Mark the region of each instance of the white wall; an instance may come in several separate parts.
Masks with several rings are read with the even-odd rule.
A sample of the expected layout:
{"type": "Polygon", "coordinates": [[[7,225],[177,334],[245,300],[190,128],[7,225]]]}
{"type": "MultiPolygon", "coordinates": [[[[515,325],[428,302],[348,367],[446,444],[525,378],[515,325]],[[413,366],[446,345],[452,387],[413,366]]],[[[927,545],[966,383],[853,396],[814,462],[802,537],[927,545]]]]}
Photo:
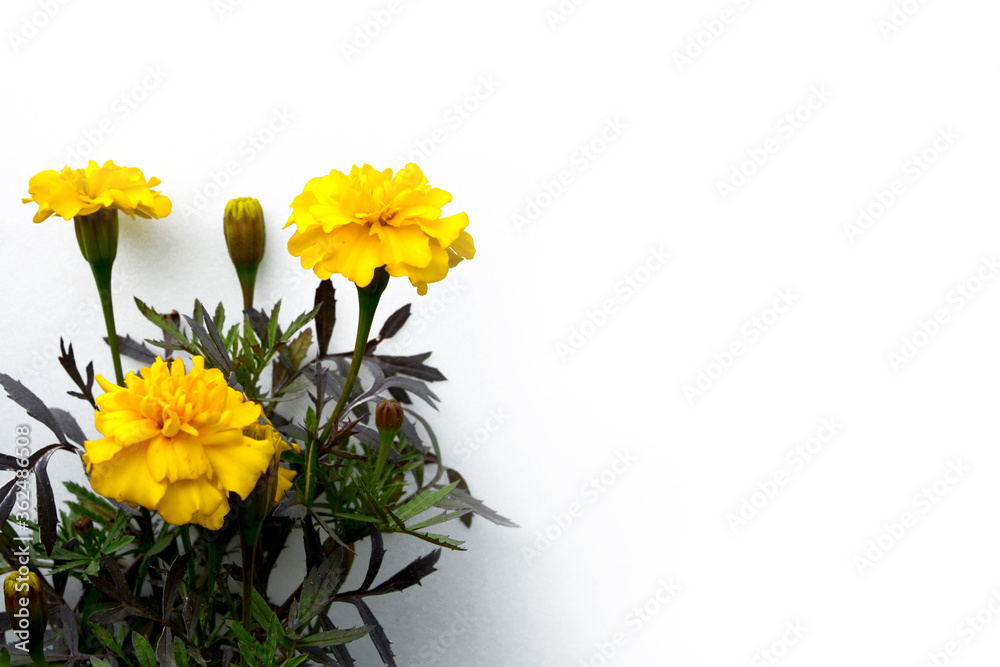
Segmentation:
{"type": "MultiPolygon", "coordinates": [[[[390,286],[381,313],[411,300],[427,322],[407,350],[426,351],[449,378],[435,425],[477,495],[524,526],[517,531],[486,524],[452,530],[470,552],[444,555],[438,572],[419,589],[376,602],[402,665],[601,665],[617,635],[612,665],[765,665],[773,643],[784,665],[920,664],[955,641],[949,664],[978,665],[1000,652],[1000,632],[959,627],[1000,591],[996,422],[1000,281],[986,281],[970,301],[951,291],[987,275],[1000,245],[995,193],[998,126],[996,3],[895,0],[860,1],[547,2],[375,1],[360,3],[231,1],[151,3],[6,0],[0,14],[0,147],[1,368],[93,427],[55,360],[53,341],[70,334],[80,358],[111,374],[91,278],[66,221],[31,225],[32,207],[19,205],[32,173],[65,165],[72,150],[142,168],[174,202],[175,212],[164,221],[123,221],[117,273],[119,330],[146,337],[156,333],[128,303],[134,293],[156,307],[188,309],[194,297],[239,309],[239,289],[221,237],[221,214],[227,198],[248,195],[262,200],[271,234],[257,295],[280,295],[288,315],[311,305],[313,279],[284,251],[286,207],[310,177],[364,162],[395,168],[412,158],[469,213],[479,255],[453,272],[451,304],[441,284],[421,299],[402,282],[390,286]],[[895,368],[891,358],[937,311],[946,321],[910,361],[895,368]],[[808,463],[789,453],[818,432],[825,418],[843,425],[808,463]],[[735,533],[727,520],[760,486],[774,493],[735,533]],[[469,627],[443,655],[418,641],[447,635],[456,613],[470,616],[469,627]],[[894,201],[867,229],[850,230],[860,207],[874,207],[898,179],[894,201]],[[931,502],[914,497],[946,474],[952,461],[970,469],[931,502]],[[504,425],[473,451],[461,444],[498,410],[504,425]],[[719,190],[750,155],[762,163],[733,193],[719,190]],[[386,23],[359,53],[344,52],[374,16],[386,23]],[[793,303],[765,331],[755,326],[783,291],[793,303]],[[683,392],[701,370],[719,378],[692,401],[683,392]],[[926,171],[908,163],[950,132],[926,171]],[[887,552],[870,568],[857,565],[880,535],[887,552]],[[258,150],[246,142],[273,122],[283,128],[258,150]],[[513,218],[538,200],[546,207],[526,226],[513,218]],[[560,534],[543,553],[530,554],[545,530],[560,534]],[[899,540],[880,534],[911,514],[899,540]],[[670,602],[662,584],[682,587],[670,602]],[[239,174],[218,179],[231,162],[239,174]],[[624,278],[648,279],[633,290],[624,278]]],[[[335,348],[350,347],[357,319],[343,279],[335,348]]],[[[0,447],[10,447],[21,410],[5,399],[0,405],[0,447]]],[[[393,539],[388,571],[427,549],[393,539]]],[[[62,456],[50,467],[55,478],[80,476],[78,463],[62,456]]],[[[359,650],[359,665],[378,664],[373,650],[359,650]]]]}

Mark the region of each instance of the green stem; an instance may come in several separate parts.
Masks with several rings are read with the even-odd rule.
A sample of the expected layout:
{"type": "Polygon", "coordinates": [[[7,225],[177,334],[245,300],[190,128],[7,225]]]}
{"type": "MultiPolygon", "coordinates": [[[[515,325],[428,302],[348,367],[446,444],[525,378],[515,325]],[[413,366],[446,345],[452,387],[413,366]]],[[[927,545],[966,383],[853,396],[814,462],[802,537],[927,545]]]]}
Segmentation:
{"type": "Polygon", "coordinates": [[[389,276],[384,267],[379,267],[375,272],[372,281],[365,287],[357,286],[359,305],[359,319],[354,351],[343,389],[332,415],[326,424],[320,438],[311,438],[307,444],[306,459],[306,467],[303,478],[306,506],[311,506],[314,490],[319,446],[330,439],[349,400],[362,364],[376,310],[382,294],[388,284],[389,276]]]}
{"type": "Polygon", "coordinates": [[[190,553],[191,557],[188,558],[187,565],[189,584],[189,588],[196,585],[196,569],[190,533],[190,525],[181,527],[180,533],[182,544],[186,553],[190,553]]]}
{"type": "Polygon", "coordinates": [[[118,211],[114,209],[100,209],[92,214],[74,217],[75,230],[81,253],[91,266],[101,302],[118,385],[123,387],[124,383],[117,334],[114,319],[111,284],[111,270],[117,253],[118,231],[118,211]]]}
{"type": "Polygon", "coordinates": [[[117,384],[124,387],[124,379],[120,355],[118,338],[115,323],[111,287],[111,265],[101,266],[94,264],[91,267],[97,285],[108,335],[108,339],[113,361],[117,384]]]}
{"type": "Polygon", "coordinates": [[[365,287],[358,287],[359,307],[359,318],[357,335],[352,360],[342,393],[331,418],[332,423],[336,425],[349,399],[362,364],[376,310],[381,296],[388,282],[389,277],[384,268],[379,268],[370,284],[365,287]]]}
{"type": "Polygon", "coordinates": [[[237,273],[241,287],[244,311],[253,307],[253,303],[256,276],[258,268],[258,264],[253,264],[242,266],[237,268],[237,273]]]}
{"type": "Polygon", "coordinates": [[[396,437],[386,434],[380,434],[380,445],[375,467],[374,472],[376,480],[380,479],[382,470],[387,461],[389,452],[396,437]]]}
{"type": "Polygon", "coordinates": [[[241,527],[240,534],[243,567],[242,580],[243,601],[242,614],[242,624],[249,632],[251,628],[254,581],[255,559],[261,529],[261,523],[256,521],[254,526],[241,527]]]}

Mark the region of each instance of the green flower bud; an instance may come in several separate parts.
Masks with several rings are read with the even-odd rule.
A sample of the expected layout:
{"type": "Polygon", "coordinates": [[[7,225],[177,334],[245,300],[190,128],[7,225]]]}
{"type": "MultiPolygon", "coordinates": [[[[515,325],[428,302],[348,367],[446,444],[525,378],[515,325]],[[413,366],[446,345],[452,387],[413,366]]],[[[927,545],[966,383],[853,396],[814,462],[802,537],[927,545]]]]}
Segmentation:
{"type": "Polygon", "coordinates": [[[9,574],[3,583],[5,607],[17,644],[24,646],[34,655],[41,653],[47,621],[47,603],[40,576],[24,567],[9,574]]]}
{"type": "Polygon", "coordinates": [[[249,197],[241,197],[229,201],[226,206],[224,217],[224,233],[229,253],[238,275],[243,293],[245,309],[252,307],[255,282],[257,270],[264,253],[266,236],[264,217],[261,206],[257,199],[249,197]]]}

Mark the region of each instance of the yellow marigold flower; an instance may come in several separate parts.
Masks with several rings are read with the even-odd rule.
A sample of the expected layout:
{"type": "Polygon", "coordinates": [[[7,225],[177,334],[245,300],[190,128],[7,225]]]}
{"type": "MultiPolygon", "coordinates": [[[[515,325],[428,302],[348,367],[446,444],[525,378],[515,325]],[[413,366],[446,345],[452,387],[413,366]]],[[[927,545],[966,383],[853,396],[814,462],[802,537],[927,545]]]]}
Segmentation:
{"type": "Polygon", "coordinates": [[[171,203],[168,198],[151,189],[161,182],[156,178],[146,180],[141,170],[136,168],[120,167],[109,160],[102,166],[91,160],[86,168],[72,169],[65,167],[60,171],[48,170],[40,172],[29,180],[29,198],[22,199],[22,203],[36,202],[40,207],[33,220],[36,224],[55,214],[69,221],[76,216],[91,214],[101,209],[117,209],[133,218],[137,215],[143,218],[163,218],[171,212],[171,203]]]}
{"type": "Polygon", "coordinates": [[[221,370],[205,368],[203,357],[194,356],[189,374],[180,359],[168,364],[159,358],[139,375],[129,373],[122,388],[98,376],[97,381],[106,393],[97,398],[96,427],[104,439],[85,442],[86,452],[83,457],[93,489],[103,496],[157,510],[168,523],[179,525],[195,523],[216,531],[229,511],[228,494],[232,491],[245,500],[275,458],[275,447],[270,440],[247,437],[242,430],[258,420],[262,408],[228,386],[221,370]]]}
{"type": "Polygon", "coordinates": [[[438,188],[432,188],[418,166],[411,163],[394,174],[392,170],[377,171],[370,165],[354,166],[349,175],[333,169],[329,175],[311,179],[290,206],[294,210],[285,227],[295,224],[296,230],[288,243],[289,253],[300,258],[303,268],[311,269],[323,280],[337,272],[363,288],[370,283],[377,268],[384,266],[389,275],[408,278],[422,296],[427,293],[427,284],[444,279],[450,269],[464,259],[473,259],[475,252],[473,239],[465,230],[470,220],[465,212],[442,217],[442,208],[452,200],[451,194],[438,188]]]}

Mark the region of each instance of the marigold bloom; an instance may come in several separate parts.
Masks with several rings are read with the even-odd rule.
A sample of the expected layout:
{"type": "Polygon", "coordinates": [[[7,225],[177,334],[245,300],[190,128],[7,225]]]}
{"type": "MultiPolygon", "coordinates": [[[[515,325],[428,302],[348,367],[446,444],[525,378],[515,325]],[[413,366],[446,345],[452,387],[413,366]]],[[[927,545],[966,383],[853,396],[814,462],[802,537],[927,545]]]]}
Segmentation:
{"type": "Polygon", "coordinates": [[[377,171],[370,165],[354,166],[349,175],[333,169],[329,175],[311,179],[290,206],[294,210],[285,227],[295,224],[296,230],[288,243],[289,253],[300,258],[303,268],[311,269],[323,280],[337,272],[363,288],[370,283],[377,268],[384,266],[389,274],[396,277],[408,277],[421,295],[427,293],[427,284],[445,279],[448,271],[464,259],[473,259],[475,252],[473,239],[465,230],[469,223],[468,215],[463,213],[442,217],[442,208],[453,199],[450,193],[431,186],[418,166],[411,163],[394,174],[392,170],[377,171]]]}
{"type": "Polygon", "coordinates": [[[229,510],[228,493],[233,492],[245,500],[275,458],[275,448],[270,440],[260,440],[244,435],[243,429],[259,420],[262,408],[228,386],[221,370],[205,368],[203,357],[195,356],[189,373],[179,359],[168,364],[159,358],[139,375],[128,373],[123,388],[97,377],[105,393],[97,398],[96,427],[104,439],[85,442],[86,452],[83,457],[94,491],[106,497],[135,504],[158,511],[166,522],[177,525],[195,523],[214,530],[221,528],[229,510]]]}
{"type": "Polygon", "coordinates": [[[36,202],[40,207],[33,220],[36,224],[55,214],[67,220],[78,216],[91,214],[101,209],[118,209],[130,217],[159,218],[167,216],[171,210],[171,203],[168,198],[151,189],[161,182],[156,178],[146,180],[141,170],[136,168],[120,167],[109,160],[102,166],[91,160],[86,168],[76,169],[65,167],[60,171],[48,170],[40,172],[29,180],[29,198],[22,199],[22,203],[36,202]]]}

